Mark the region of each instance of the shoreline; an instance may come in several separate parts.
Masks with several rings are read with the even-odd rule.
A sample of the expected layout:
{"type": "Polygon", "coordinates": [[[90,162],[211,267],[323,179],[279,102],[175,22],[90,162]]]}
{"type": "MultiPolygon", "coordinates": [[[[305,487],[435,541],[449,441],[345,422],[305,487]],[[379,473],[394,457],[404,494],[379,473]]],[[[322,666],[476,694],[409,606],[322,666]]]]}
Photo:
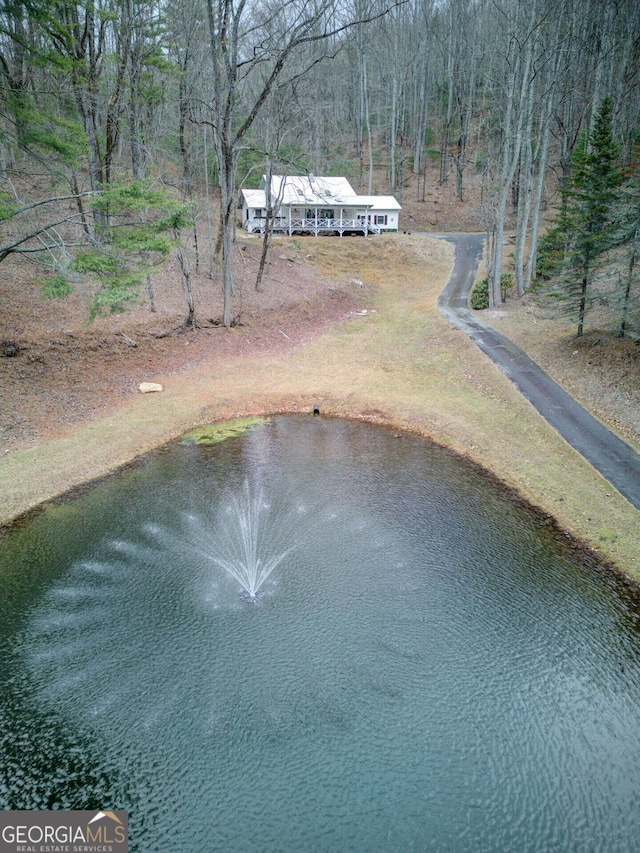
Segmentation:
{"type": "Polygon", "coordinates": [[[560,536],[579,545],[580,551],[635,587],[640,577],[637,512],[540,418],[507,379],[438,315],[436,301],[449,276],[453,254],[442,242],[413,240],[417,250],[439,262],[438,273],[426,278],[421,256],[412,281],[393,280],[392,267],[380,271],[374,311],[364,317],[349,317],[285,354],[236,358],[219,365],[207,364],[191,370],[153,378],[165,387],[161,394],[135,395],[110,413],[68,431],[65,435],[0,459],[0,486],[5,497],[0,522],[4,531],[24,523],[53,503],[67,499],[167,444],[194,426],[251,415],[302,414],[319,405],[322,415],[359,419],[426,438],[481,470],[514,500],[531,508],[545,523],[552,524],[560,536]]]}
{"type": "MultiPolygon", "coordinates": [[[[494,471],[478,463],[469,456],[454,451],[450,446],[444,445],[418,430],[408,429],[385,417],[382,411],[375,417],[355,413],[338,415],[328,412],[321,413],[321,417],[359,421],[418,438],[430,443],[453,456],[461,464],[469,467],[482,477],[508,501],[536,518],[540,525],[548,528],[561,546],[575,555],[586,570],[600,575],[614,587],[618,595],[626,600],[640,614],[640,579],[627,573],[582,539],[560,525],[558,519],[546,509],[533,503],[528,496],[506,483],[494,471]]],[[[142,464],[148,456],[166,450],[183,436],[182,432],[138,455],[83,482],[73,485],[67,490],[30,507],[19,515],[7,521],[0,521],[0,538],[23,526],[27,525],[50,507],[56,507],[81,496],[100,484],[142,464]]],[[[313,409],[305,410],[298,408],[286,409],[281,407],[274,410],[246,411],[238,417],[244,418],[257,417],[269,418],[278,416],[313,417],[313,409]]],[[[209,423],[224,423],[233,420],[232,417],[209,423]]]]}

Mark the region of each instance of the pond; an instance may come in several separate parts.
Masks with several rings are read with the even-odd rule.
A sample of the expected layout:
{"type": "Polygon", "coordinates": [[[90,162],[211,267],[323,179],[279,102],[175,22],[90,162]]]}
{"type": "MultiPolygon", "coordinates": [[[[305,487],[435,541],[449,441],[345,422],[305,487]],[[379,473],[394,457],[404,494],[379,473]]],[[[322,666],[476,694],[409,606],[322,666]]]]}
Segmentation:
{"type": "Polygon", "coordinates": [[[55,507],[3,537],[0,561],[0,808],[128,808],[132,849],[146,853],[312,851],[470,851],[633,851],[640,836],[640,637],[636,609],[602,574],[589,569],[540,518],[509,501],[485,475],[426,441],[362,423],[280,415],[212,446],[178,442],[55,507]]]}

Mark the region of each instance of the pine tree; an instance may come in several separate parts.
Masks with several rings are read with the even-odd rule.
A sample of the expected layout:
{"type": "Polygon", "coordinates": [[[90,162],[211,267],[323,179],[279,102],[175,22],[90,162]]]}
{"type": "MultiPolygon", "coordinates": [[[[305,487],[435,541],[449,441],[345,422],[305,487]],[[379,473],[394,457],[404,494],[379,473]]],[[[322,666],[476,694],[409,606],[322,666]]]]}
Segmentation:
{"type": "Polygon", "coordinates": [[[583,334],[585,318],[591,299],[591,287],[598,259],[614,242],[614,210],[622,177],[617,168],[619,148],[614,139],[612,125],[612,101],[608,96],[601,103],[592,129],[588,136],[585,144],[577,146],[572,172],[565,194],[565,202],[561,225],[565,232],[565,261],[562,284],[571,310],[577,310],[577,337],[583,334]]]}
{"type": "MultiPolygon", "coordinates": [[[[162,188],[153,188],[145,181],[114,182],[93,199],[93,207],[101,212],[108,225],[102,227],[102,240],[77,254],[70,267],[75,273],[89,276],[99,283],[89,313],[89,323],[99,316],[125,312],[129,306],[138,304],[145,279],[149,296],[152,302],[151,276],[159,261],[167,257],[173,248],[180,247],[180,230],[190,224],[188,207],[180,203],[162,188]]],[[[194,305],[189,301],[189,321],[193,323],[194,305]]],[[[51,295],[67,295],[68,290],[51,295]]]]}
{"type": "Polygon", "coordinates": [[[627,171],[625,184],[620,194],[617,222],[616,242],[621,248],[621,266],[619,278],[619,287],[615,295],[614,307],[617,311],[619,320],[618,334],[622,339],[632,324],[640,333],[640,289],[638,280],[640,263],[640,133],[638,133],[633,148],[630,166],[627,171]]]}

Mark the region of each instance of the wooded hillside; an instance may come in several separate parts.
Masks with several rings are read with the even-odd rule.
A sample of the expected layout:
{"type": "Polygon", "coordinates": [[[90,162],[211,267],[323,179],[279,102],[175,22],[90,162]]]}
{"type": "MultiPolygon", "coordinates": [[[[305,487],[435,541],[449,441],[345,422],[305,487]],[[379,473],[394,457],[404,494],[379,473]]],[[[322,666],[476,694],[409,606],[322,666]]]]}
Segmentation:
{"type": "Polygon", "coordinates": [[[212,282],[224,288],[224,324],[233,321],[232,243],[238,188],[258,185],[262,173],[344,175],[360,190],[395,194],[404,206],[426,201],[435,184],[450,187],[461,202],[472,201],[478,227],[490,233],[489,304],[500,302],[505,228],[516,230],[513,262],[518,293],[529,290],[535,277],[541,216],[559,211],[555,242],[544,249],[555,261],[550,275],[571,280],[568,292],[584,295],[583,312],[594,302],[611,301],[613,322],[626,334],[640,331],[640,300],[636,252],[640,231],[637,134],[640,126],[640,5],[634,0],[397,0],[277,0],[85,0],[14,0],[0,5],[0,175],[2,179],[0,261],[18,254],[41,267],[46,295],[63,296],[84,279],[95,281],[94,313],[119,310],[140,293],[152,294],[153,269],[177,252],[179,277],[189,293],[189,272],[196,259],[209,264],[212,282]],[[615,161],[601,199],[606,208],[594,220],[584,202],[603,173],[596,161],[598,116],[606,123],[611,142],[606,157],[615,161]],[[576,239],[586,228],[592,237],[584,255],[576,258],[576,239]],[[194,250],[192,235],[205,231],[207,245],[194,250]]]}

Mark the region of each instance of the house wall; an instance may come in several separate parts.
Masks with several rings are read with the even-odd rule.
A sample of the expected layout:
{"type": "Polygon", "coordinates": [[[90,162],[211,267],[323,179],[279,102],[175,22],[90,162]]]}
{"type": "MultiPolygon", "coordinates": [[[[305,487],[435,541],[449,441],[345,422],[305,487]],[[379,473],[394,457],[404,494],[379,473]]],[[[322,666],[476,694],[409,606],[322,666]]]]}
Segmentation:
{"type": "MultiPolygon", "coordinates": [[[[344,228],[364,229],[367,224],[376,232],[397,232],[399,228],[399,212],[396,200],[390,196],[357,196],[344,178],[315,178],[311,176],[274,176],[275,188],[280,191],[274,199],[274,217],[281,219],[277,226],[281,228],[289,221],[292,228],[309,227],[314,220],[351,220],[344,228]],[[294,224],[293,220],[307,220],[307,223],[294,224]],[[351,201],[350,205],[344,206],[346,199],[351,201]],[[384,204],[391,204],[392,208],[385,208],[384,204]],[[275,198],[282,199],[279,206],[275,198]],[[323,186],[326,190],[320,193],[323,186]]],[[[266,178],[262,177],[261,190],[243,190],[242,213],[242,224],[249,231],[260,230],[266,215],[266,202],[264,190],[266,178]]],[[[343,225],[324,222],[313,228],[314,232],[323,229],[343,230],[343,225]]]]}
{"type": "Polygon", "coordinates": [[[264,218],[265,213],[264,209],[259,209],[253,208],[247,206],[246,202],[243,202],[242,209],[242,223],[244,228],[248,223],[252,223],[254,220],[258,220],[264,218]],[[256,215],[257,210],[259,210],[261,214],[260,217],[256,215]]]}
{"type": "Polygon", "coordinates": [[[398,231],[398,211],[380,210],[368,214],[368,222],[376,225],[382,231],[398,231]],[[385,221],[381,222],[377,219],[380,217],[385,217],[385,221]]]}
{"type": "MultiPolygon", "coordinates": [[[[364,208],[358,209],[351,208],[347,209],[335,206],[334,211],[335,218],[339,218],[342,210],[343,219],[357,219],[372,225],[377,225],[380,231],[398,231],[399,212],[383,209],[373,212],[364,208]],[[385,217],[386,221],[378,221],[381,217],[385,217]]],[[[244,200],[242,206],[242,226],[249,231],[254,230],[252,226],[255,222],[255,228],[264,219],[266,212],[264,208],[250,208],[244,200]]],[[[291,219],[301,219],[314,217],[306,217],[308,206],[291,206],[291,219]]],[[[285,218],[289,218],[289,205],[282,205],[275,215],[285,218]]]]}

